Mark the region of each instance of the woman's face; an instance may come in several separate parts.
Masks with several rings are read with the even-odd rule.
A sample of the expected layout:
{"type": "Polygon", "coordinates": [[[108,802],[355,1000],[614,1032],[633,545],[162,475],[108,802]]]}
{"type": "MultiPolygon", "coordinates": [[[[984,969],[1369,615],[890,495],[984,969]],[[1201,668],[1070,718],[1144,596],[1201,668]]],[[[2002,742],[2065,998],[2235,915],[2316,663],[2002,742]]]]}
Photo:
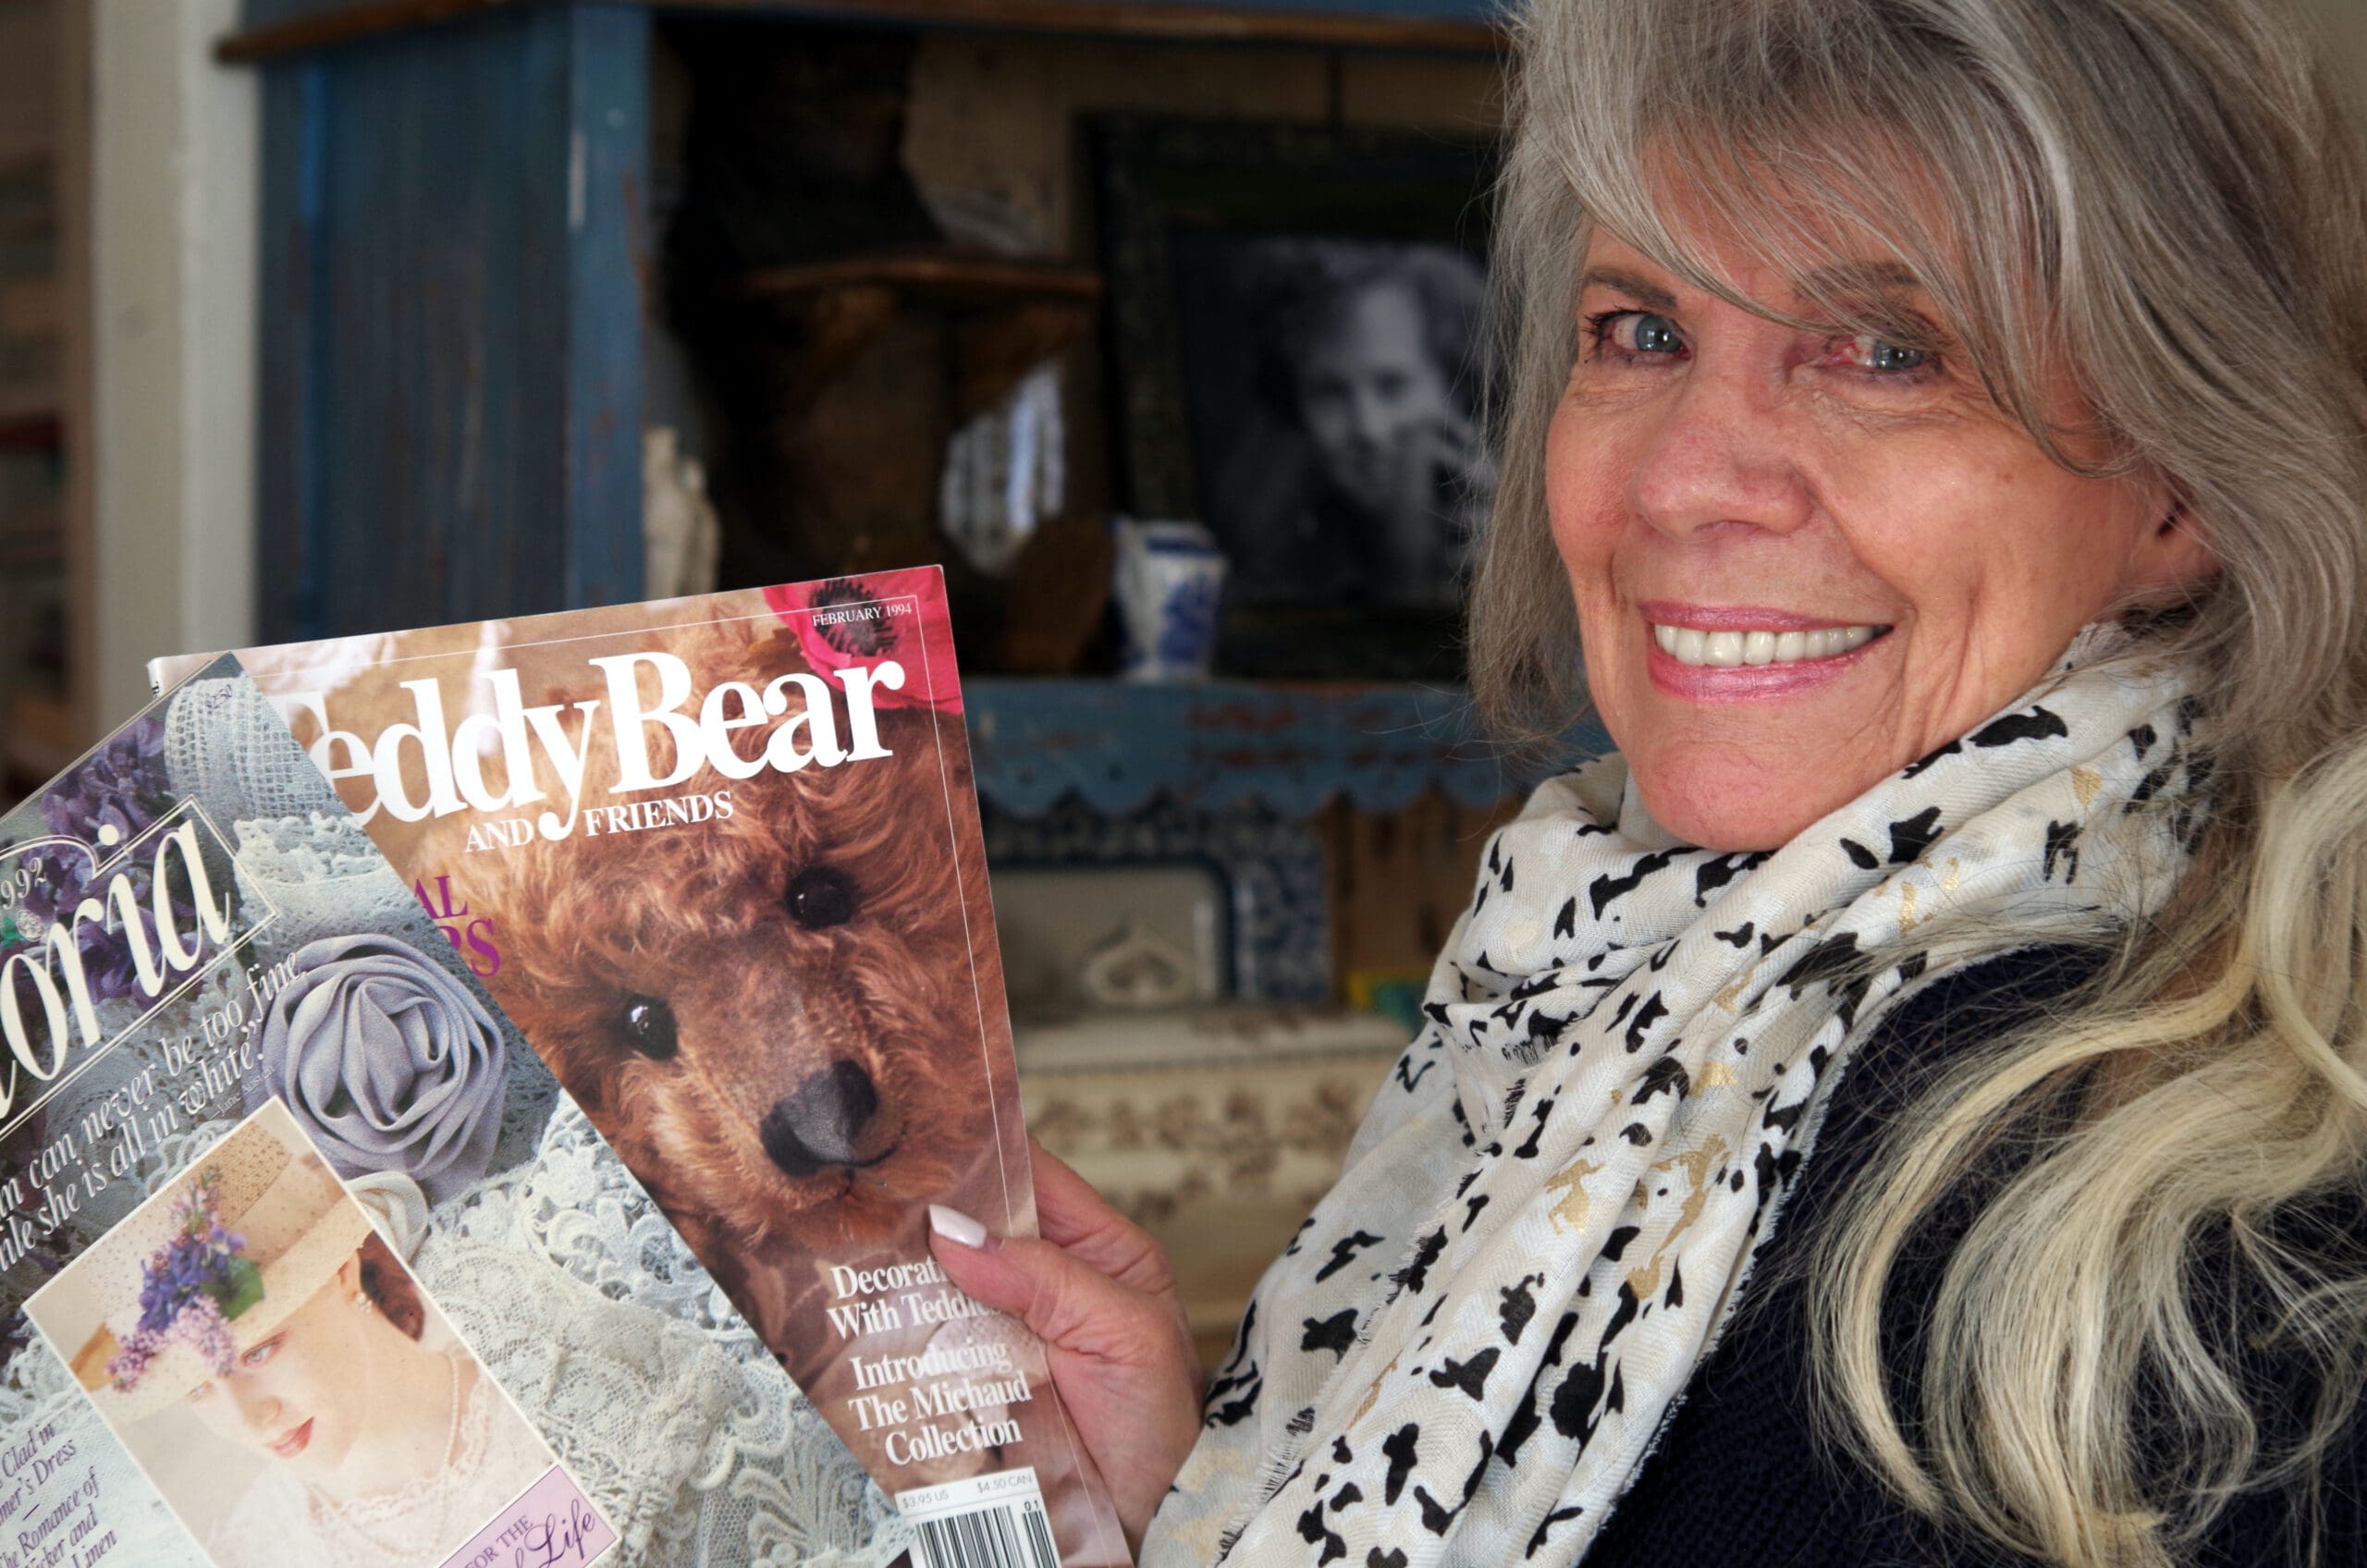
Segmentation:
{"type": "MultiPolygon", "coordinates": [[[[2214,563],[2154,481],[2082,479],[2055,465],[1947,354],[1918,355],[1869,337],[1800,331],[1695,290],[1598,227],[1582,258],[1576,361],[1548,439],[1551,525],[1575,595],[1591,694],[1655,819],[1691,843],[1721,850],[1770,849],[2001,707],[2040,677],[2081,627],[2127,596],[2198,578],[2214,563]]],[[[1940,324],[1926,296],[1869,241],[1850,276],[1891,317],[1940,324]]],[[[1776,274],[1729,246],[1707,257],[1749,298],[1808,314],[1776,274]]]]}
{"type": "Polygon", "coordinates": [[[1418,294],[1405,283],[1385,279],[1359,288],[1310,340],[1297,375],[1300,413],[1328,483],[1366,511],[1387,512],[1411,483],[1394,459],[1408,452],[1429,452],[1417,435],[1452,418],[1450,387],[1424,339],[1425,311],[1418,294]]]}
{"type": "Polygon", "coordinates": [[[187,1395],[188,1405],[212,1431],[268,1459],[279,1460],[315,1476],[334,1471],[343,1463],[362,1428],[363,1370],[374,1359],[365,1337],[375,1311],[356,1307],[350,1299],[357,1285],[336,1275],[273,1332],[239,1355],[227,1375],[210,1378],[187,1395]]]}

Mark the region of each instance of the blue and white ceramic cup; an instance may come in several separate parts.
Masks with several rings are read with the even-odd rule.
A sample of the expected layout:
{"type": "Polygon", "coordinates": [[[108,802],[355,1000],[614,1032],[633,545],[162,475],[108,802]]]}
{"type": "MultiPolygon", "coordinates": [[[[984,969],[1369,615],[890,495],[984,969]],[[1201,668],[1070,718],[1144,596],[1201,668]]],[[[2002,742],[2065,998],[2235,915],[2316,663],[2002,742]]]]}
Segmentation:
{"type": "Polygon", "coordinates": [[[1199,524],[1182,521],[1142,521],[1121,518],[1113,523],[1116,538],[1113,594],[1122,631],[1120,667],[1123,679],[1147,681],[1190,681],[1208,678],[1216,644],[1222,590],[1229,562],[1208,530],[1199,524]]]}

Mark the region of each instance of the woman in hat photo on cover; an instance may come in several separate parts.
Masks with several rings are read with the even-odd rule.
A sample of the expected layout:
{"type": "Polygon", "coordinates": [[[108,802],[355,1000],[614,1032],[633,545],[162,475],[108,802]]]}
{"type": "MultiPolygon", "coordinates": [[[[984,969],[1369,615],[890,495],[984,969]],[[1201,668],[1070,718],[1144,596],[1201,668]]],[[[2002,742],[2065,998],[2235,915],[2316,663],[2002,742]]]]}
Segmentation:
{"type": "Polygon", "coordinates": [[[28,1312],[70,1366],[99,1411],[221,1568],[440,1563],[555,1464],[553,1453],[373,1231],[370,1221],[276,1100],[241,1124],[29,1302],[28,1312]],[[175,1410],[192,1415],[217,1452],[190,1464],[190,1423],[160,1419],[175,1410]],[[222,1483],[243,1454],[252,1479],[226,1502],[222,1483]]]}

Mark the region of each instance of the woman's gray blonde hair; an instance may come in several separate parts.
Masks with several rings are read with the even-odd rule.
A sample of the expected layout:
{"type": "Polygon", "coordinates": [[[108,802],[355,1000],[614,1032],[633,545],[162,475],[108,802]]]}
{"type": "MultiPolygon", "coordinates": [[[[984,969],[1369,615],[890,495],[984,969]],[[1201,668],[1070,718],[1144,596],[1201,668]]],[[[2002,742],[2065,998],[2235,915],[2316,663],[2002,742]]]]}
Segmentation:
{"type": "Polygon", "coordinates": [[[1811,1285],[1820,1390],[1835,1432],[1912,1504],[2028,1555],[2080,1568],[2170,1565],[2238,1490],[2287,1487],[2312,1518],[2320,1457],[2353,1414],[2367,1363],[2367,1272],[2352,1237],[2308,1239],[2285,1221],[2301,1206],[2360,1184],[2367,1164],[2367,178],[2359,138],[2304,24],[2273,0],[1539,0],[1523,20],[1495,249],[1508,387],[1499,424],[1507,456],[1470,603],[1474,694],[1501,729],[1532,737],[1565,727],[1584,700],[1576,620],[1547,521],[1543,451],[1576,348],[1576,261],[1599,223],[1692,284],[1774,315],[1701,264],[1699,238],[1664,221],[1669,193],[1797,282],[1800,320],[1912,341],[1916,330],[1833,278],[1837,229],[1875,234],[1933,299],[1952,353],[1981,375],[1997,405],[2067,467],[2152,477],[2213,545],[2223,572],[2152,632],[2192,666],[2214,730],[2215,815],[2172,915],[2120,937],[2093,983],[2046,1019],[1952,1067],[1897,1133],[1822,1244],[1811,1285]],[[2005,1142],[2028,1155],[1994,1190],[1945,1271],[1907,1410],[1882,1361],[1885,1282],[1920,1217],[2005,1142]],[[2273,1432],[2225,1332],[2232,1272],[2252,1280],[2316,1400],[2273,1432]],[[2084,428],[2048,424],[2065,374],[2082,393],[2084,428]]]}

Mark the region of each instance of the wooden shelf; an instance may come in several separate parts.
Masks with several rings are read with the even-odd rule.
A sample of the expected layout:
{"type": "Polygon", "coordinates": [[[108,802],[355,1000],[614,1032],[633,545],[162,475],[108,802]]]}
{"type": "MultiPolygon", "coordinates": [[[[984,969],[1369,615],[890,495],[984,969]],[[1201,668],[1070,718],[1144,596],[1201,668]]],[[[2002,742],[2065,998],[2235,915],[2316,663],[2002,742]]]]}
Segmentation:
{"type": "Polygon", "coordinates": [[[801,301],[847,290],[881,288],[916,303],[952,309],[1005,307],[1039,303],[1093,304],[1100,299],[1104,288],[1098,273],[1062,263],[933,250],[889,252],[805,265],[765,269],[737,276],[721,288],[721,297],[733,301],[801,301]]]}
{"type": "Polygon", "coordinates": [[[1090,333],[1104,286],[1098,273],[1068,263],[938,248],[892,251],[744,274],[723,282],[717,293],[725,303],[796,322],[801,338],[798,373],[783,389],[783,407],[801,407],[852,364],[896,318],[911,311],[938,312],[951,321],[952,412],[963,421],[1000,398],[1027,371],[1063,351],[1090,333]]]}
{"type": "Polygon", "coordinates": [[[0,570],[11,572],[61,572],[67,565],[62,540],[37,541],[21,545],[0,536],[0,570]]]}
{"type": "MultiPolygon", "coordinates": [[[[1476,6],[1461,16],[1443,6],[1411,15],[1380,1],[1368,9],[1285,7],[1257,5],[1199,5],[1172,0],[665,0],[663,10],[771,16],[857,24],[1210,43],[1278,44],[1399,52],[1493,54],[1502,47],[1506,34],[1476,6]]],[[[542,0],[350,0],[231,32],[215,44],[215,56],[227,62],[254,62],[308,53],[366,38],[494,11],[517,9],[542,0]]]]}
{"type": "Polygon", "coordinates": [[[61,413],[55,408],[0,406],[0,450],[52,450],[63,446],[64,423],[61,413]]]}

